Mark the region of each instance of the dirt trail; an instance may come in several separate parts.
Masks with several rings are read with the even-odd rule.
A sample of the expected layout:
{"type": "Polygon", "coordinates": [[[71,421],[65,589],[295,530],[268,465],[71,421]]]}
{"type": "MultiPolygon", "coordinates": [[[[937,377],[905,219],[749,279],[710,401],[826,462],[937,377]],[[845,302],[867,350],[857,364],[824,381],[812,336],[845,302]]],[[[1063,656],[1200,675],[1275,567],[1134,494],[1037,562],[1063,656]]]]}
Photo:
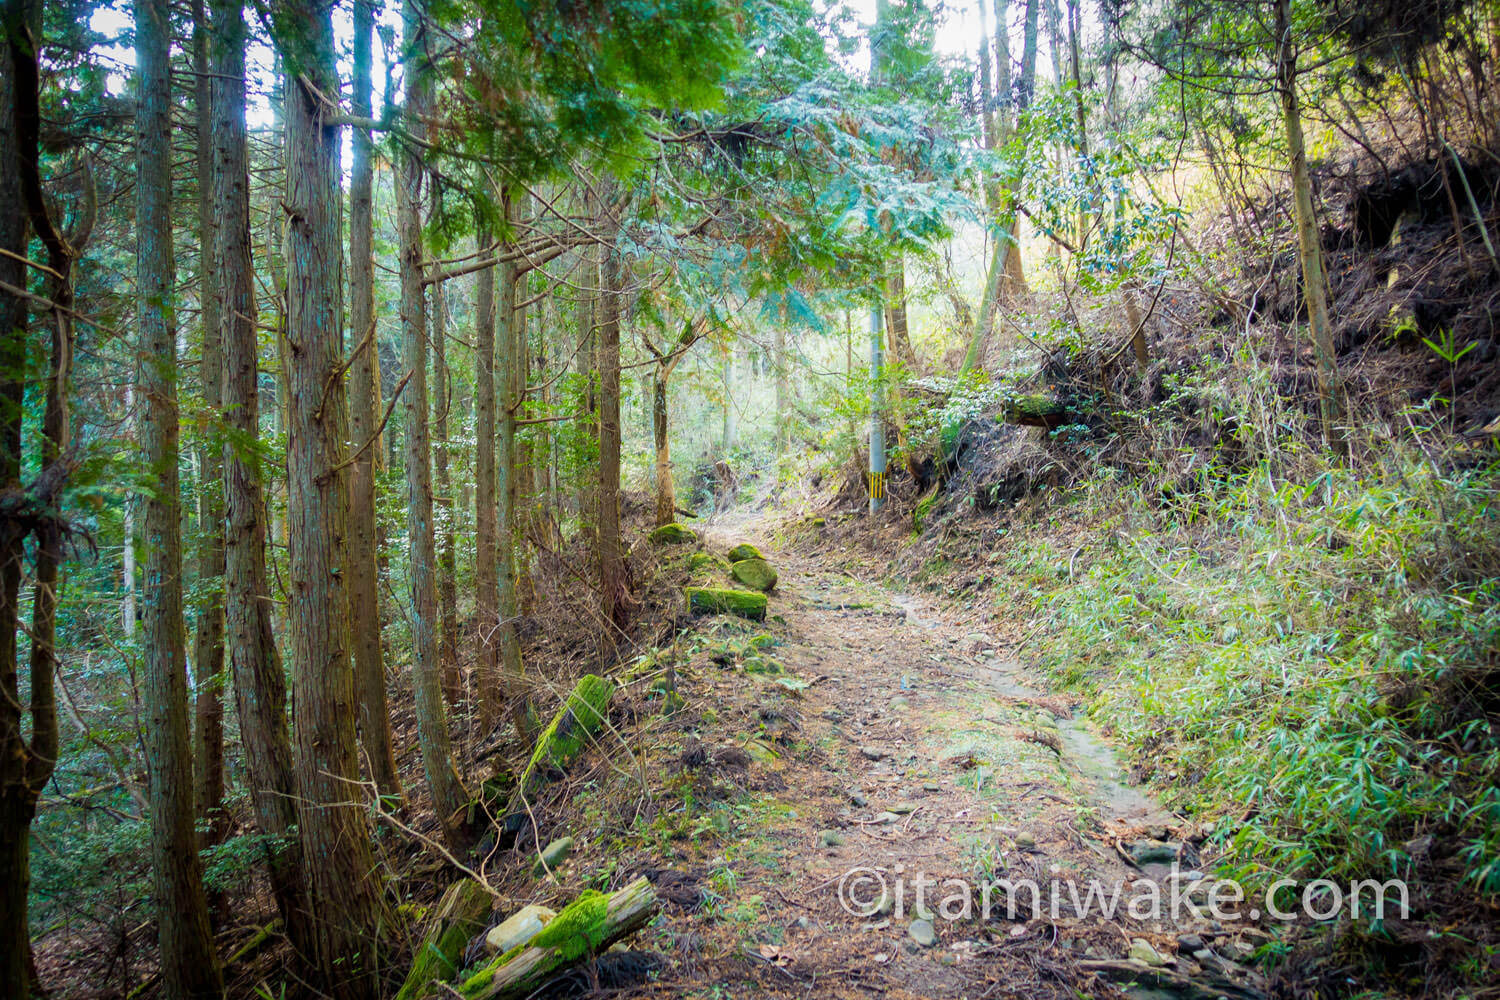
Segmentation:
{"type": "MultiPolygon", "coordinates": [[[[1244,958],[1255,942],[1185,908],[1140,922],[1125,915],[1126,904],[1157,887],[1165,911],[1174,881],[1182,897],[1205,892],[1190,828],[1128,784],[1109,746],[990,636],[959,624],[932,600],[860,581],[804,556],[763,546],[781,573],[769,630],[781,643],[770,651],[801,690],[790,696],[774,677],[731,676],[763,728],[760,738],[745,743],[762,775],[755,830],[714,861],[733,872],[733,894],[722,903],[738,915],[742,954],[706,970],[721,982],[708,991],[680,984],[687,995],[769,995],[936,997],[1111,995],[1121,987],[1134,996],[1254,996],[1261,988],[1255,976],[1228,958],[1244,958]],[[1085,900],[1093,881],[1120,899],[1115,916],[1076,916],[1069,885],[1085,900]],[[1012,918],[1002,889],[991,889],[986,920],[983,887],[1001,878],[1018,884],[1012,918]],[[1041,917],[1034,916],[1032,882],[1041,893],[1041,917]],[[1052,892],[1061,900],[1058,915],[1050,913],[1052,892]]],[[[754,522],[710,528],[711,548],[755,537],[754,522]]]]}

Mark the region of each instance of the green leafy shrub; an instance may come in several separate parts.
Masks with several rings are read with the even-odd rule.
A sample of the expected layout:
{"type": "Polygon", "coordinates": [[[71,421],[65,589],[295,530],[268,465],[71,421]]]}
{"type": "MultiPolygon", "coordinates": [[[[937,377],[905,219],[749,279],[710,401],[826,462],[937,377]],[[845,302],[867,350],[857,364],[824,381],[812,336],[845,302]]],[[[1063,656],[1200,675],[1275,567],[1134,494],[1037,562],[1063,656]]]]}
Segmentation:
{"type": "Polygon", "coordinates": [[[1446,474],[1409,463],[1363,475],[1333,467],[1304,483],[1276,482],[1265,467],[1238,474],[1215,470],[1165,504],[1100,483],[1090,488],[1092,499],[1125,507],[1097,545],[1059,580],[1057,554],[1035,546],[1013,552],[1010,564],[1030,592],[1032,608],[1053,622],[1040,659],[1058,680],[1094,692],[1093,714],[1137,751],[1139,765],[1177,805],[1220,818],[1216,832],[1238,877],[1252,884],[1275,877],[1420,876],[1426,831],[1457,849],[1472,889],[1500,893],[1500,739],[1493,693],[1500,645],[1500,514],[1495,467],[1446,474]]]}

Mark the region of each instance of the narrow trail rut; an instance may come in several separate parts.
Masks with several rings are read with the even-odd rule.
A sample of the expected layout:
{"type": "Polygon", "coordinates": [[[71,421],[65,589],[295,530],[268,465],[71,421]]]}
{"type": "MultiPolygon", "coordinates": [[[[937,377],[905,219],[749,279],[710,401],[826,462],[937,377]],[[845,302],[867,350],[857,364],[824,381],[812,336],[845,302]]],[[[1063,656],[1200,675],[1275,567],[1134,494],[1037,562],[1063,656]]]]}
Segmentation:
{"type": "MultiPolygon", "coordinates": [[[[1129,995],[1137,997],[1253,997],[1264,985],[1240,963],[1260,940],[1190,907],[1208,891],[1189,826],[1129,785],[1109,745],[990,636],[959,624],[929,597],[891,592],[789,552],[768,550],[782,577],[772,601],[774,656],[807,687],[791,698],[764,692],[756,703],[765,735],[748,745],[765,771],[758,835],[743,839],[717,860],[735,871],[737,899],[753,901],[741,929],[753,976],[742,988],[729,983],[743,962],[721,967],[726,992],[691,994],[930,997],[1129,995]],[[1118,899],[1116,913],[1077,912],[1093,886],[1118,899]],[[1132,900],[1146,919],[1126,914],[1132,900]],[[1161,903],[1151,912],[1152,885],[1161,903]]],[[[755,538],[752,524],[717,530],[715,543],[755,538]]],[[[727,683],[752,685],[767,679],[738,675],[727,683]]]]}

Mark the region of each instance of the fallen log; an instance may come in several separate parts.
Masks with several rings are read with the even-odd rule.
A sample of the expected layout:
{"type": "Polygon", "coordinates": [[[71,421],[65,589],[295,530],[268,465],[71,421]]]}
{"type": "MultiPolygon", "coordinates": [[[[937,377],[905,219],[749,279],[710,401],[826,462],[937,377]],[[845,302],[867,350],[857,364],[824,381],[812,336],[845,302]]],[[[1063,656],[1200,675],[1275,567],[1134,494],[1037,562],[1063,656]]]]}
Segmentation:
{"type": "Polygon", "coordinates": [[[594,733],[602,727],[608,715],[608,707],[615,690],[614,682],[593,674],[585,674],[577,683],[564,704],[538,739],[535,749],[518,782],[517,791],[522,794],[530,793],[550,772],[565,770],[584,748],[594,733]]]}
{"type": "Polygon", "coordinates": [[[1153,967],[1136,960],[1082,960],[1077,964],[1080,971],[1092,973],[1116,984],[1141,986],[1165,992],[1183,1000],[1265,1000],[1266,992],[1257,982],[1238,982],[1223,975],[1211,974],[1205,983],[1165,968],[1153,967]]]}
{"type": "Polygon", "coordinates": [[[497,957],[460,985],[457,992],[467,1000],[514,1000],[531,995],[566,968],[591,958],[645,926],[659,912],[659,901],[650,882],[643,876],[607,897],[602,894],[586,892],[556,915],[529,944],[497,957]]]}

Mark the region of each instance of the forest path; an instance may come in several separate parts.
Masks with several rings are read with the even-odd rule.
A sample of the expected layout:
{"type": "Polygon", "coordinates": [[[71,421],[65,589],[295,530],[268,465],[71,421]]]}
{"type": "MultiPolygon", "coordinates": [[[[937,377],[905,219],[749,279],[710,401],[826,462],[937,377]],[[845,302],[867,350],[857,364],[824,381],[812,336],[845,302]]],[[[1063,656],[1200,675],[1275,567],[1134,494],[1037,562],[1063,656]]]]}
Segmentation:
{"type": "Polygon", "coordinates": [[[790,698],[774,677],[726,677],[764,734],[746,745],[765,774],[754,825],[721,860],[733,873],[732,911],[761,995],[936,997],[1111,995],[1112,989],[1089,973],[1153,983],[1161,996],[1256,995],[1253,978],[1218,954],[1246,948],[1208,920],[1185,914],[1134,922],[1123,913],[1134,886],[1154,883],[1164,901],[1174,879],[1186,894],[1197,857],[1187,826],[1128,785],[1110,748],[995,641],[925,596],[901,593],[768,543],[755,520],[740,517],[708,526],[710,547],[721,550],[746,539],[759,544],[781,573],[771,604],[774,655],[803,688],[790,698]],[[1042,892],[1042,916],[1033,918],[1031,889],[1016,889],[1017,917],[1009,919],[1004,891],[990,893],[990,919],[984,918],[984,886],[996,879],[1027,880],[1042,892]],[[1076,916],[1069,885],[1084,899],[1092,883],[1120,893],[1118,914],[1076,916]],[[1135,966],[1122,960],[1128,953],[1164,964],[1135,966]],[[1059,916],[1049,913],[1052,891],[1062,900],[1059,916]],[[1171,870],[1174,848],[1182,871],[1171,870]]]}

